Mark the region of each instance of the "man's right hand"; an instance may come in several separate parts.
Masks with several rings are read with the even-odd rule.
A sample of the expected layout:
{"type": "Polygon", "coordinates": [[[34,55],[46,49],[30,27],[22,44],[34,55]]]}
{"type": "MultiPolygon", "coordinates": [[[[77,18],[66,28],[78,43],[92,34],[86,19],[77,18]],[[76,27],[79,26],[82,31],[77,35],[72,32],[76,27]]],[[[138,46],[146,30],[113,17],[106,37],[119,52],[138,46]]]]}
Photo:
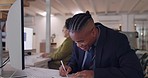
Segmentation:
{"type": "Polygon", "coordinates": [[[60,76],[65,77],[68,73],[72,71],[72,68],[69,66],[65,65],[66,72],[64,69],[62,66],[62,64],[59,68],[59,72],[60,76]]]}

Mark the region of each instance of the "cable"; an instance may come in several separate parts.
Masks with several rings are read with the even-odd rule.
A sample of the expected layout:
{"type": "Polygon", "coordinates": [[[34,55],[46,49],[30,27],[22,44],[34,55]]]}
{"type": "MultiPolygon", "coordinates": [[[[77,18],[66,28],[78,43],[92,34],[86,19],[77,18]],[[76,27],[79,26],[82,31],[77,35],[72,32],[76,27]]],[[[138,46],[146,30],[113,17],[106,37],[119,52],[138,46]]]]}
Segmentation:
{"type": "Polygon", "coordinates": [[[20,76],[15,76],[15,75],[18,70],[15,70],[11,75],[9,78],[26,78],[28,76],[24,75],[20,76]]]}
{"type": "Polygon", "coordinates": [[[3,62],[3,64],[8,61],[10,57],[8,55],[7,59],[3,62]]]}
{"type": "Polygon", "coordinates": [[[13,72],[9,78],[12,78],[13,76],[17,71],[17,70],[13,72]]]}
{"type": "Polygon", "coordinates": [[[4,61],[2,66],[0,66],[0,68],[2,68],[10,61],[9,57],[4,61]]]}

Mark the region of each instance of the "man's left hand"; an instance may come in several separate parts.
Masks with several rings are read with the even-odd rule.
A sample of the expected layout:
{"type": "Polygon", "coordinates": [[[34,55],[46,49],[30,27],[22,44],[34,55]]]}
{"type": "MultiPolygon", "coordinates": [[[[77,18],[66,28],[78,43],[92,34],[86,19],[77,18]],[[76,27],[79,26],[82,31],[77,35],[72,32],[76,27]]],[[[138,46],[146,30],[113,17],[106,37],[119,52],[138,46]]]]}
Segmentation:
{"type": "Polygon", "coordinates": [[[73,75],[72,78],[93,78],[94,76],[94,71],[92,70],[85,70],[78,72],[73,75]]]}

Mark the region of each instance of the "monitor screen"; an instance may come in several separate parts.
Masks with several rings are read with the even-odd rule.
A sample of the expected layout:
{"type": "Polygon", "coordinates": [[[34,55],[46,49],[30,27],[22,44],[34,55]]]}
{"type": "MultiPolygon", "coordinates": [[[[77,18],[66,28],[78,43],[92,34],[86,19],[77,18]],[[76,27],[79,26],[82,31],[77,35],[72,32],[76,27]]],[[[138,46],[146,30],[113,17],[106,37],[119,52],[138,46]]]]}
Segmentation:
{"type": "Polygon", "coordinates": [[[6,45],[7,49],[9,52],[10,60],[10,64],[13,68],[17,69],[21,69],[21,70],[25,68],[24,59],[24,19],[23,4],[23,0],[16,0],[10,8],[10,9],[8,13],[6,24],[6,45]]]}

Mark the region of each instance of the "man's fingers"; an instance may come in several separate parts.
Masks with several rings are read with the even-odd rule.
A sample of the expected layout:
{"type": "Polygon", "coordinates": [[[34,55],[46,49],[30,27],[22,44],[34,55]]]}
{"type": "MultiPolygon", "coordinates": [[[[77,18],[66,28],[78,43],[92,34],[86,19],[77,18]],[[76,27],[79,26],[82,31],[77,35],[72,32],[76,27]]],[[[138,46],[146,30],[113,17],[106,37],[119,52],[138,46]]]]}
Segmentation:
{"type": "Polygon", "coordinates": [[[71,72],[71,68],[69,67],[65,70],[67,70],[67,74],[71,72]]]}
{"type": "Polygon", "coordinates": [[[74,75],[75,77],[86,78],[86,73],[84,72],[78,72],[74,75]]]}
{"type": "Polygon", "coordinates": [[[66,70],[66,72],[62,66],[60,66],[59,69],[60,75],[65,77],[70,71],[71,73],[71,68],[69,66],[65,66],[66,70]]]}

